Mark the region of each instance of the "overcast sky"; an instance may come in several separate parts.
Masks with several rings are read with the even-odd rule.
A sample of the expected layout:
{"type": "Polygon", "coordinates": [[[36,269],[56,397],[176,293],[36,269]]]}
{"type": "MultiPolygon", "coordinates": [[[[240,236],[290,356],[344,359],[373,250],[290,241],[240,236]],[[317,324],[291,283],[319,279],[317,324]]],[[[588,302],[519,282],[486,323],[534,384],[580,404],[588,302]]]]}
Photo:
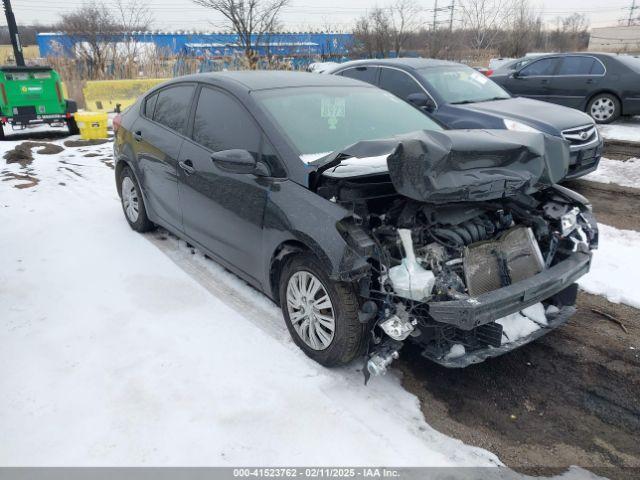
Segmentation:
{"type": "MultiPolygon", "coordinates": [[[[394,0],[295,0],[291,0],[290,6],[283,12],[282,19],[285,28],[289,30],[305,30],[330,26],[335,30],[349,28],[355,19],[376,5],[385,6],[394,0]]],[[[613,26],[620,19],[628,17],[632,0],[530,0],[531,4],[541,13],[545,22],[551,23],[559,16],[566,16],[577,11],[586,14],[592,27],[613,26]]],[[[149,6],[155,16],[154,28],[164,30],[207,30],[216,29],[219,19],[213,12],[194,4],[189,0],[136,0],[149,6]]],[[[72,10],[82,5],[83,0],[11,0],[18,24],[40,23],[45,24],[56,22],[60,12],[72,10]]],[[[415,0],[423,10],[422,16],[426,24],[433,21],[434,0],[415,0]]],[[[438,21],[448,20],[449,12],[439,12],[438,21]]],[[[451,5],[451,0],[438,0],[438,7],[451,5]]],[[[2,25],[6,23],[4,15],[0,15],[2,25]]],[[[114,0],[103,0],[107,5],[112,4],[114,0]]],[[[459,18],[459,10],[454,18],[459,18]]],[[[639,8],[635,15],[640,14],[639,8]]]]}

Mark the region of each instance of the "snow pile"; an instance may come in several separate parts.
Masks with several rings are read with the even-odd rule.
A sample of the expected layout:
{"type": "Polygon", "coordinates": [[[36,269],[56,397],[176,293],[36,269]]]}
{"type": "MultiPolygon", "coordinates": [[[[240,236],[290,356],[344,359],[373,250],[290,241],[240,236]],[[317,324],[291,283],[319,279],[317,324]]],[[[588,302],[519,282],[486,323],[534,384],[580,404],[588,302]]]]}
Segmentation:
{"type": "Polygon", "coordinates": [[[447,360],[455,359],[464,356],[466,352],[464,345],[460,344],[454,344],[450,349],[450,351],[446,354],[444,358],[447,360]]]}
{"type": "Polygon", "coordinates": [[[609,183],[632,188],[640,188],[640,159],[634,158],[626,161],[612,160],[603,157],[600,162],[597,170],[582,177],[582,179],[602,183],[609,183]]]}
{"type": "Polygon", "coordinates": [[[640,288],[638,288],[638,272],[640,272],[640,232],[628,230],[621,230],[600,223],[599,228],[600,237],[598,250],[594,251],[594,255],[590,272],[578,281],[581,288],[587,292],[605,297],[610,301],[616,303],[623,303],[640,309],[640,288]]]}
{"type": "Polygon", "coordinates": [[[602,137],[606,139],[628,141],[640,142],[640,117],[633,117],[630,121],[625,123],[619,122],[614,124],[604,125],[599,125],[598,130],[602,137]]]}
{"type": "Polygon", "coordinates": [[[544,309],[543,303],[538,303],[497,320],[495,322],[503,326],[503,333],[502,344],[510,343],[525,337],[531,334],[542,327],[547,325],[547,321],[544,309]]]}
{"type": "MultiPolygon", "coordinates": [[[[87,151],[104,154],[112,147],[108,145],[66,150],[58,156],[34,154],[34,162],[26,168],[40,181],[35,187],[19,189],[15,180],[0,181],[0,242],[0,346],[0,465],[123,465],[132,466],[157,465],[373,465],[488,466],[501,464],[494,455],[438,433],[425,423],[416,398],[403,390],[396,375],[381,376],[364,387],[361,364],[329,371],[308,359],[290,340],[279,310],[263,296],[200,255],[192,255],[183,243],[160,233],[144,236],[133,232],[125,222],[114,186],[113,171],[97,157],[84,157],[87,151]]],[[[25,172],[18,164],[3,165],[2,174],[25,172]]],[[[5,142],[0,149],[12,148],[17,142],[5,142]]]]}
{"type": "Polygon", "coordinates": [[[360,158],[356,157],[351,157],[341,161],[341,163],[337,166],[324,172],[324,175],[335,177],[341,177],[359,175],[366,175],[370,174],[383,173],[388,171],[387,159],[389,155],[380,155],[382,156],[368,157],[364,157],[360,158]]]}

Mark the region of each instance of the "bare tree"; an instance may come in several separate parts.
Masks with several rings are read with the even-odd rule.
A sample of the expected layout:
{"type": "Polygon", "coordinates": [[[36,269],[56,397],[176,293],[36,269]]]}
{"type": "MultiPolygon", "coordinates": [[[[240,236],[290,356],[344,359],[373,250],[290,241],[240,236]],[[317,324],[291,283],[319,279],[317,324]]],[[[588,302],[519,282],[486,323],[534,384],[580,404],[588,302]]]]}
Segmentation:
{"type": "Polygon", "coordinates": [[[393,46],[392,41],[392,28],[390,19],[386,10],[381,8],[376,7],[370,11],[367,15],[360,17],[356,22],[354,33],[357,49],[369,57],[379,57],[383,58],[388,57],[393,46]]]}
{"type": "Polygon", "coordinates": [[[264,37],[276,31],[279,27],[279,16],[283,8],[287,6],[290,0],[191,0],[197,4],[211,9],[222,15],[225,20],[225,27],[229,27],[238,35],[238,44],[243,50],[251,68],[255,68],[258,58],[257,54],[264,37]]]}
{"type": "Polygon", "coordinates": [[[113,55],[114,45],[114,36],[119,32],[121,27],[115,20],[111,11],[103,4],[95,2],[85,4],[76,10],[68,13],[61,14],[61,22],[56,26],[58,30],[66,34],[73,43],[75,56],[85,61],[87,65],[92,71],[90,76],[94,78],[100,78],[104,76],[108,58],[113,55]]]}
{"type": "Polygon", "coordinates": [[[119,25],[124,38],[122,44],[123,48],[121,53],[125,56],[124,60],[127,62],[135,62],[140,54],[140,43],[133,35],[134,32],[138,32],[147,31],[153,23],[154,19],[152,13],[146,5],[140,2],[133,0],[115,0],[114,8],[115,16],[115,20],[119,25]]]}
{"type": "Polygon", "coordinates": [[[479,57],[481,51],[491,48],[505,24],[508,17],[509,6],[506,0],[463,0],[460,5],[464,28],[470,33],[470,46],[476,51],[476,55],[479,57]]]}
{"type": "Polygon", "coordinates": [[[542,21],[540,15],[536,15],[528,0],[515,0],[511,8],[510,15],[505,25],[507,29],[506,35],[503,35],[504,41],[500,50],[500,54],[511,57],[519,57],[524,56],[527,52],[532,50],[540,42],[542,31],[542,21]]]}
{"type": "Polygon", "coordinates": [[[413,0],[397,0],[388,8],[391,27],[390,32],[394,52],[398,58],[402,49],[414,32],[420,21],[419,16],[419,8],[413,0]]]}

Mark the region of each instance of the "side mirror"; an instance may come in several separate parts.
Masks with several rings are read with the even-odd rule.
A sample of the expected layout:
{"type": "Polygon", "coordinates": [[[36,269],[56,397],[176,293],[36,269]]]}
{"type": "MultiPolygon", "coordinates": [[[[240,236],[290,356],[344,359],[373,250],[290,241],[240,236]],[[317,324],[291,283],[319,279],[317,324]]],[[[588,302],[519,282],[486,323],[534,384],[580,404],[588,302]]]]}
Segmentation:
{"type": "Polygon", "coordinates": [[[414,93],[407,96],[406,100],[413,105],[421,109],[426,111],[431,112],[435,110],[436,106],[433,100],[428,96],[424,93],[414,93]]]}
{"type": "Polygon", "coordinates": [[[512,78],[516,79],[521,78],[522,78],[520,71],[514,71],[512,74],[512,78]]]}
{"type": "Polygon", "coordinates": [[[211,156],[212,161],[221,169],[228,172],[241,174],[254,173],[256,170],[257,162],[253,155],[246,150],[238,149],[233,149],[229,150],[225,150],[213,153],[211,156]]]}

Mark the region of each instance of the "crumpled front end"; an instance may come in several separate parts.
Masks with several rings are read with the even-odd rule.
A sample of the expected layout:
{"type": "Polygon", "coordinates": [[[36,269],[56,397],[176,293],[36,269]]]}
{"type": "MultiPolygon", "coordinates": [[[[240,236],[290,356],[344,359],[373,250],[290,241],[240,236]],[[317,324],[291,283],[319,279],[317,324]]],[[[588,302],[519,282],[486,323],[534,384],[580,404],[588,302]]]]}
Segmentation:
{"type": "Polygon", "coordinates": [[[597,247],[598,229],[587,200],[556,183],[567,173],[568,152],[564,143],[538,134],[487,133],[433,132],[392,141],[366,142],[363,149],[376,156],[387,149],[387,172],[367,170],[367,175],[353,175],[358,147],[351,147],[349,169],[352,175],[340,175],[340,160],[334,163],[316,186],[318,194],[350,208],[354,215],[338,225],[350,245],[367,244],[366,256],[371,271],[359,281],[362,304],[360,318],[371,333],[368,354],[368,371],[373,374],[383,374],[406,340],[420,344],[424,356],[447,367],[462,367],[510,351],[560,326],[575,312],[576,280],[589,271],[592,249],[597,247]],[[350,230],[359,233],[351,239],[350,230]]]}

